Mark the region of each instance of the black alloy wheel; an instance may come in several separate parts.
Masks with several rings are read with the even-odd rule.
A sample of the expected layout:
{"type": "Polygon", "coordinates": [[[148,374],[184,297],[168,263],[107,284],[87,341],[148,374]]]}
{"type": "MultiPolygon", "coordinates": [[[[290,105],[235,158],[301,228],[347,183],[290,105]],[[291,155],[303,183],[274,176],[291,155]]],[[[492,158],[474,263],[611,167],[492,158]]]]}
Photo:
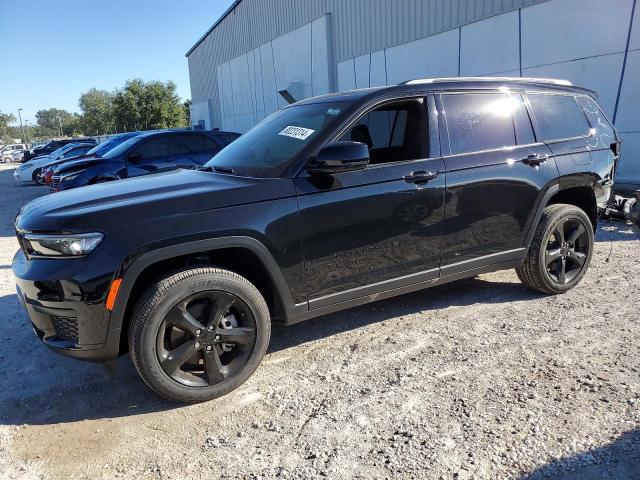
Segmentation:
{"type": "Polygon", "coordinates": [[[527,255],[522,265],[516,268],[519,279],[529,287],[540,292],[550,294],[557,294],[566,292],[578,284],[587,271],[593,251],[594,241],[594,229],[588,216],[583,210],[573,205],[561,204],[553,204],[544,209],[542,216],[531,241],[527,255]]]}
{"type": "Polygon", "coordinates": [[[271,324],[269,309],[259,290],[245,278],[233,272],[213,267],[198,267],[179,271],[157,281],[138,299],[129,324],[129,348],[134,365],[147,385],[158,394],[172,401],[191,403],[206,401],[229,393],[247,380],[259,365],[266,352],[270,338],[271,324]]]}
{"type": "Polygon", "coordinates": [[[555,227],[549,236],[545,253],[545,262],[548,274],[552,280],[560,284],[567,284],[577,277],[584,267],[590,250],[590,246],[585,224],[578,218],[567,217],[561,220],[555,227]]]}
{"type": "Polygon", "coordinates": [[[239,372],[246,363],[255,345],[256,333],[255,321],[252,312],[244,302],[236,296],[222,291],[208,290],[188,296],[172,308],[166,316],[158,332],[156,350],[160,364],[165,373],[175,381],[188,386],[211,386],[219,383],[239,372]]]}

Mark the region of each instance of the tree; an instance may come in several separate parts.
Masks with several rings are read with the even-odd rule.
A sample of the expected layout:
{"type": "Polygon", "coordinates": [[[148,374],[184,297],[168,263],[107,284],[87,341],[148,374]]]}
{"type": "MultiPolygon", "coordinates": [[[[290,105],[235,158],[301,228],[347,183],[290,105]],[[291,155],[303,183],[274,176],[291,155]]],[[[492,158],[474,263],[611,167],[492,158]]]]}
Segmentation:
{"type": "Polygon", "coordinates": [[[5,114],[0,111],[0,137],[5,137],[8,133],[7,129],[8,129],[9,124],[15,122],[16,119],[14,115],[9,113],[10,114],[5,114]]]}
{"type": "Polygon", "coordinates": [[[94,88],[82,94],[79,100],[79,106],[82,111],[81,124],[83,133],[91,135],[110,133],[114,132],[115,128],[115,120],[113,100],[114,100],[114,94],[105,90],[100,90],[94,88]]]}
{"type": "Polygon", "coordinates": [[[191,114],[190,110],[191,106],[192,103],[190,99],[188,99],[183,102],[183,106],[186,118],[186,122],[187,126],[191,126],[191,114]]]}
{"type": "Polygon", "coordinates": [[[69,112],[63,109],[50,108],[45,110],[39,110],[36,114],[37,124],[45,130],[68,136],[70,136],[79,131],[79,119],[78,115],[69,112]]]}
{"type": "Polygon", "coordinates": [[[145,82],[139,79],[135,79],[126,82],[125,87],[115,92],[113,100],[113,107],[116,127],[121,130],[157,129],[183,127],[187,125],[186,116],[179,97],[176,93],[176,85],[171,81],[164,83],[160,81],[145,82]]]}

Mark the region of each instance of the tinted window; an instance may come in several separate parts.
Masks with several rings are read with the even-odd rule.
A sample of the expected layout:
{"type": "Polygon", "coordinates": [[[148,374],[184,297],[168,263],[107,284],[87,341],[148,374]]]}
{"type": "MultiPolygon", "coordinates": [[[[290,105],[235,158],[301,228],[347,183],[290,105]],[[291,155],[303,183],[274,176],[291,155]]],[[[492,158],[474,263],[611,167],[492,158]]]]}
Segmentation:
{"type": "Polygon", "coordinates": [[[511,113],[514,109],[514,100],[505,94],[451,94],[442,96],[449,136],[451,154],[480,151],[516,145],[514,126],[511,113]]]}
{"type": "Polygon", "coordinates": [[[176,153],[181,154],[199,153],[203,151],[205,147],[204,142],[204,137],[201,135],[181,134],[176,136],[176,153]]]}
{"type": "Polygon", "coordinates": [[[243,175],[266,177],[277,177],[295,156],[323,131],[329,128],[342,117],[344,111],[350,104],[346,102],[293,105],[278,111],[268,117],[259,124],[223,149],[207,163],[205,167],[222,168],[243,175]]]}
{"type": "Polygon", "coordinates": [[[142,158],[152,158],[171,155],[172,151],[173,136],[169,135],[162,135],[143,142],[133,151],[142,155],[142,158]]]}
{"type": "Polygon", "coordinates": [[[512,114],[516,129],[516,140],[519,145],[525,145],[532,144],[536,142],[530,118],[521,95],[510,95],[513,109],[512,114]]]}
{"type": "Polygon", "coordinates": [[[205,147],[205,151],[211,153],[216,151],[220,149],[221,145],[215,140],[207,136],[203,136],[205,147]]]}
{"type": "Polygon", "coordinates": [[[339,140],[348,141],[355,141],[367,144],[370,151],[370,164],[375,164],[417,159],[426,157],[427,136],[424,111],[424,104],[422,100],[416,99],[378,108],[366,114],[359,119],[356,124],[343,134],[339,140]]]}
{"type": "Polygon", "coordinates": [[[581,136],[586,135],[589,131],[590,127],[584,114],[573,96],[565,95],[533,94],[527,94],[536,120],[540,128],[543,140],[554,140],[581,136]]]}
{"type": "Polygon", "coordinates": [[[605,144],[613,143],[616,141],[614,129],[609,121],[596,102],[591,97],[585,96],[578,96],[577,100],[589,119],[591,124],[595,127],[599,141],[605,144]]]}

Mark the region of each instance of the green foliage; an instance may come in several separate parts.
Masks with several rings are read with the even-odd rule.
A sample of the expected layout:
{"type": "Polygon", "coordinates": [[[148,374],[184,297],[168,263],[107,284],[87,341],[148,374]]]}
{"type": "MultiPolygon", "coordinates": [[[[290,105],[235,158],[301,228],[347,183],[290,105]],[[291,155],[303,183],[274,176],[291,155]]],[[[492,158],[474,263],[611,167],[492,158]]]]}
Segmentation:
{"type": "Polygon", "coordinates": [[[120,131],[127,131],[183,127],[187,125],[187,120],[184,109],[176,92],[176,85],[170,81],[166,83],[158,81],[145,82],[139,79],[127,81],[124,88],[115,92],[113,99],[113,109],[116,127],[120,131]]]}
{"type": "Polygon", "coordinates": [[[15,122],[16,118],[13,114],[7,114],[0,112],[0,136],[5,137],[8,133],[7,129],[10,123],[11,123],[15,122]]]}
{"type": "Polygon", "coordinates": [[[40,110],[36,113],[37,125],[47,132],[54,132],[53,135],[72,136],[80,134],[80,118],[77,114],[71,113],[63,109],[50,108],[45,110],[40,110]]]}
{"type": "Polygon", "coordinates": [[[105,90],[100,90],[94,88],[82,94],[79,100],[79,105],[82,112],[81,123],[83,133],[87,135],[95,135],[113,133],[115,130],[115,120],[113,104],[114,94],[105,90]]]}

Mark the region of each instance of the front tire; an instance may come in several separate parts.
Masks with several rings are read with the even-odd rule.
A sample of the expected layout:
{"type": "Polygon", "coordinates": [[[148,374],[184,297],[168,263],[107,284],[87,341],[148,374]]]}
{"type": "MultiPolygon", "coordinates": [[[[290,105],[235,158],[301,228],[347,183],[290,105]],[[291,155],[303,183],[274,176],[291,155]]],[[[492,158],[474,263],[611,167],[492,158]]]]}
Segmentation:
{"type": "Polygon", "coordinates": [[[133,313],[129,330],[129,345],[133,363],[144,381],[156,393],[172,401],[190,403],[206,401],[229,393],[247,380],[258,366],[266,352],[269,341],[271,328],[269,310],[259,291],[246,279],[230,271],[214,268],[196,268],[178,272],[163,279],[151,286],[139,300],[133,313]]]}
{"type": "Polygon", "coordinates": [[[594,243],[594,234],[593,227],[589,218],[583,210],[572,205],[560,204],[556,204],[546,207],[541,218],[523,265],[516,269],[517,277],[530,288],[546,294],[558,294],[566,292],[576,286],[581,280],[587,271],[592,255],[594,243]]]}

